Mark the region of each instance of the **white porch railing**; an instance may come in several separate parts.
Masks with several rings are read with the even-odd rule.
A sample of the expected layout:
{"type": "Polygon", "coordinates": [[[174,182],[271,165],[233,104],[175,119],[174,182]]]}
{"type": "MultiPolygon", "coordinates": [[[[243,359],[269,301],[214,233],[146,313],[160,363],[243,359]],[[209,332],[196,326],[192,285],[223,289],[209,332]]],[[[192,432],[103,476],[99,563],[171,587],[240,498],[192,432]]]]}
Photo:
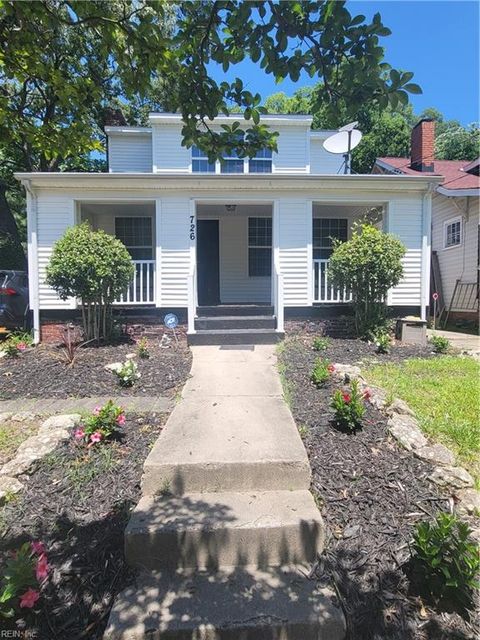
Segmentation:
{"type": "Polygon", "coordinates": [[[345,290],[341,291],[333,286],[329,281],[328,270],[329,259],[313,259],[313,303],[341,303],[350,302],[352,298],[351,293],[345,290]]]}
{"type": "Polygon", "coordinates": [[[156,272],[154,260],[134,260],[133,262],[135,269],[131,282],[127,290],[116,300],[114,304],[133,304],[138,305],[155,303],[155,282],[156,272]]]}
{"type": "Polygon", "coordinates": [[[196,266],[195,261],[192,260],[189,271],[187,284],[188,306],[188,316],[187,320],[188,324],[188,333],[190,334],[195,333],[195,320],[197,305],[197,293],[196,270],[196,266]]]}
{"type": "Polygon", "coordinates": [[[284,332],[284,291],[283,276],[277,263],[274,260],[273,287],[273,293],[274,311],[277,322],[277,326],[276,328],[278,332],[284,332]]]}

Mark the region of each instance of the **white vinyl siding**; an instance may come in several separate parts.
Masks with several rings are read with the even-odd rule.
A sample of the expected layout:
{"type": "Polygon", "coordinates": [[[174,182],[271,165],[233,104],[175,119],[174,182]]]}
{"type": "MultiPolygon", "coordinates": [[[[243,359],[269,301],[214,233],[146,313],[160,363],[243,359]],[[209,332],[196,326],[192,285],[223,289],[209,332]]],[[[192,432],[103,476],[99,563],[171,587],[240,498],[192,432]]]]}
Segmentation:
{"type": "Polygon", "coordinates": [[[440,194],[435,194],[432,203],[432,251],[437,251],[441,275],[444,301],[447,307],[449,306],[457,278],[465,282],[476,282],[477,276],[478,230],[479,218],[479,206],[480,202],[478,197],[460,198],[449,198],[440,194]],[[459,213],[462,220],[462,244],[445,249],[445,223],[459,218],[459,213]]]}
{"type": "Polygon", "coordinates": [[[184,173],[189,173],[191,170],[191,149],[182,146],[181,124],[153,125],[153,163],[154,171],[161,173],[173,173],[177,172],[184,173]]]}
{"type": "Polygon", "coordinates": [[[68,228],[74,225],[73,200],[66,196],[45,192],[39,192],[37,202],[38,261],[39,283],[39,303],[41,309],[67,309],[72,307],[75,301],[69,300],[63,301],[57,296],[56,292],[45,284],[46,267],[51,256],[53,244],[60,239],[68,228]]]}
{"type": "Polygon", "coordinates": [[[273,171],[276,173],[308,173],[309,155],[308,129],[300,126],[271,127],[280,133],[277,142],[278,152],[273,154],[273,171]]]}
{"type": "Polygon", "coordinates": [[[149,133],[141,134],[123,133],[117,133],[108,135],[108,149],[109,171],[116,173],[135,172],[143,172],[148,173],[152,172],[152,135],[149,133]]]}
{"type": "Polygon", "coordinates": [[[422,196],[406,196],[402,198],[399,197],[392,201],[388,216],[388,231],[398,237],[406,247],[406,252],[403,262],[404,273],[401,282],[390,293],[389,303],[394,306],[419,306],[421,302],[422,245],[422,196]]]}
{"type": "Polygon", "coordinates": [[[284,281],[284,306],[308,306],[311,294],[309,290],[310,282],[310,277],[309,273],[314,266],[310,263],[308,246],[311,241],[312,229],[312,218],[308,200],[300,199],[279,199],[279,247],[280,267],[284,281]]]}
{"type": "Polygon", "coordinates": [[[339,154],[333,154],[326,151],[323,146],[323,139],[315,138],[311,138],[310,159],[310,172],[313,174],[338,174],[342,167],[344,160],[343,155],[339,154]]]}
{"type": "Polygon", "coordinates": [[[188,303],[188,277],[190,265],[190,240],[189,235],[190,229],[189,210],[190,202],[188,198],[164,198],[161,205],[160,233],[161,241],[161,257],[159,269],[160,285],[160,300],[162,307],[186,307],[188,303]]]}

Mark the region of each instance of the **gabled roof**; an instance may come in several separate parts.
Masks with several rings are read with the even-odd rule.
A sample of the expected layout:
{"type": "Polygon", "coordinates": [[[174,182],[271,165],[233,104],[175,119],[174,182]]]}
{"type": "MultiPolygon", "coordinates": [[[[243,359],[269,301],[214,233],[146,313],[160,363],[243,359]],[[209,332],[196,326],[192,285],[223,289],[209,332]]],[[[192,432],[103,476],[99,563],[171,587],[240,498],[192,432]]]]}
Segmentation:
{"type": "Polygon", "coordinates": [[[437,190],[444,195],[456,196],[461,195],[480,195],[480,176],[468,172],[477,166],[478,160],[474,161],[462,160],[434,160],[434,171],[428,173],[415,170],[410,167],[410,158],[384,157],[377,158],[378,165],[383,168],[398,174],[414,175],[418,176],[423,175],[435,175],[443,177],[443,182],[438,186],[437,190]],[[465,193],[465,191],[472,191],[472,193],[465,193]]]}

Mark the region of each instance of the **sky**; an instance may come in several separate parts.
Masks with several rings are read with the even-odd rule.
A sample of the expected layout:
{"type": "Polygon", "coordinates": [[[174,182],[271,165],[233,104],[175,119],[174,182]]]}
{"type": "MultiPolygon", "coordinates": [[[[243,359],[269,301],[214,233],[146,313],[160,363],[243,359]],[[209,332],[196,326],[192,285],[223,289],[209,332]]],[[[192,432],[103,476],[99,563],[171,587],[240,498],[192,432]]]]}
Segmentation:
{"type": "MultiPolygon", "coordinates": [[[[466,125],[479,119],[479,59],[479,12],[480,0],[350,0],[347,5],[352,15],[363,14],[370,20],[375,12],[380,12],[383,22],[393,33],[389,36],[381,39],[381,44],[385,49],[385,60],[395,68],[415,73],[413,80],[423,88],[423,94],[410,96],[415,113],[419,113],[427,107],[435,107],[443,113],[446,119],[455,119],[466,125]]],[[[259,92],[263,98],[277,91],[282,91],[289,95],[302,86],[314,84],[314,80],[305,75],[296,83],[286,80],[277,85],[272,77],[264,73],[261,68],[248,60],[234,67],[228,76],[239,76],[251,92],[259,92]]],[[[220,69],[211,70],[215,79],[220,80],[225,77],[220,69]]]]}

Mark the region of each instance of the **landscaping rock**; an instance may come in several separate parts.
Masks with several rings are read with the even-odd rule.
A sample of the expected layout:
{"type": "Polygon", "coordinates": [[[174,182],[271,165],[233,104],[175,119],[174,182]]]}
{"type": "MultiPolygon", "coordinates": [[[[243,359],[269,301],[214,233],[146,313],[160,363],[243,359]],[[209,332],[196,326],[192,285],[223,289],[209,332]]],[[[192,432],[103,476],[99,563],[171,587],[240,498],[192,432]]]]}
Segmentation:
{"type": "Polygon", "coordinates": [[[480,493],[474,489],[469,488],[458,492],[457,496],[460,502],[457,506],[457,511],[462,514],[470,514],[480,515],[480,493]]]}
{"type": "Polygon", "coordinates": [[[125,355],[125,359],[127,360],[134,359],[136,357],[136,353],[128,353],[125,355]]]}
{"type": "Polygon", "coordinates": [[[335,374],[338,377],[343,379],[347,383],[355,379],[362,380],[361,371],[360,367],[352,365],[334,363],[335,370],[335,374]]]}
{"type": "Polygon", "coordinates": [[[386,404],[387,395],[386,391],[378,387],[369,386],[368,388],[370,389],[372,396],[371,394],[370,402],[376,409],[380,410],[384,408],[386,404]]]}
{"type": "Polygon", "coordinates": [[[9,420],[10,420],[13,414],[10,412],[2,412],[4,413],[0,413],[0,424],[9,420]]]}
{"type": "Polygon", "coordinates": [[[108,364],[104,366],[104,369],[108,371],[115,372],[119,371],[123,367],[123,363],[119,362],[113,362],[115,363],[108,364]]]}
{"type": "Polygon", "coordinates": [[[11,416],[11,420],[18,422],[24,422],[33,420],[37,417],[36,416],[35,414],[31,412],[25,411],[26,412],[21,412],[14,414],[11,416]]]}
{"type": "Polygon", "coordinates": [[[435,444],[415,449],[414,454],[418,457],[436,464],[450,466],[455,464],[455,458],[452,452],[442,444],[435,444]]]}
{"type": "Polygon", "coordinates": [[[397,397],[388,407],[386,410],[387,415],[393,415],[395,414],[415,416],[414,412],[410,408],[407,403],[397,397]]]}
{"type": "Polygon", "coordinates": [[[393,414],[387,423],[388,429],[395,439],[406,449],[410,451],[426,447],[428,443],[427,440],[419,428],[416,420],[408,415],[393,414]]]}
{"type": "Polygon", "coordinates": [[[23,484],[13,477],[4,476],[0,478],[0,506],[4,503],[6,498],[10,495],[15,494],[21,491],[23,487],[23,484]]]}
{"type": "Polygon", "coordinates": [[[66,429],[58,427],[54,429],[49,429],[29,438],[18,447],[15,457],[0,469],[0,476],[11,476],[15,477],[27,472],[34,463],[53,451],[61,441],[64,441],[70,438],[70,432],[66,429]]]}
{"type": "Polygon", "coordinates": [[[40,432],[56,429],[70,429],[77,425],[80,422],[81,418],[80,414],[63,414],[61,415],[53,416],[45,420],[42,424],[40,428],[40,432]]]}
{"type": "Polygon", "coordinates": [[[470,488],[474,486],[474,481],[471,475],[464,469],[460,467],[450,467],[437,467],[429,477],[430,480],[436,484],[443,487],[452,487],[458,489],[470,488]]]}

